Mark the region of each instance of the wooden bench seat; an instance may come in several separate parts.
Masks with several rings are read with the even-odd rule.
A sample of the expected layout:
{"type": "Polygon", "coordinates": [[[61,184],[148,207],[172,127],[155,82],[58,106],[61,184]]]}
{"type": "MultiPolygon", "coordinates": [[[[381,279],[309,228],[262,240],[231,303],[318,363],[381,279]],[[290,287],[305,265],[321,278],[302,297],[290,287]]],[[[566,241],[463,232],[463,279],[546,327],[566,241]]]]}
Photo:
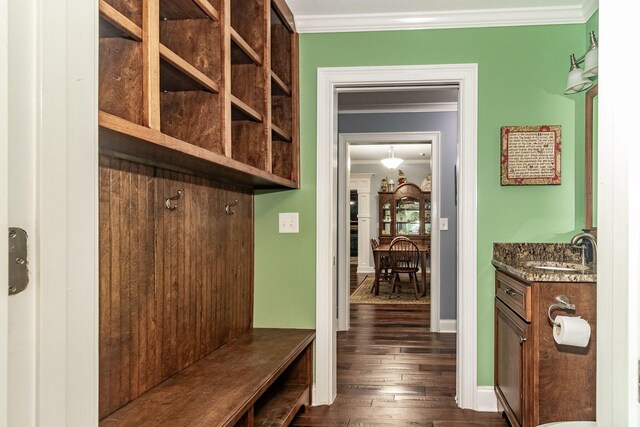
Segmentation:
{"type": "Polygon", "coordinates": [[[100,426],[217,426],[288,425],[300,408],[311,404],[312,358],[312,343],[316,333],[312,330],[288,329],[264,329],[256,328],[216,350],[142,395],[117,411],[101,420],[100,426]]]}

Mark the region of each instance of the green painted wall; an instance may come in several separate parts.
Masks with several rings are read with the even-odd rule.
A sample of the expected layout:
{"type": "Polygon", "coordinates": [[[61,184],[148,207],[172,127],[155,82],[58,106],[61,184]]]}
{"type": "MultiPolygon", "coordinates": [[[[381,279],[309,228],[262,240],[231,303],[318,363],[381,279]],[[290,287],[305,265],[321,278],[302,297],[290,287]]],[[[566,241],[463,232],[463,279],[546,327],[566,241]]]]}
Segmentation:
{"type": "Polygon", "coordinates": [[[493,242],[566,241],[581,227],[579,218],[583,203],[577,205],[576,172],[576,152],[582,149],[575,143],[584,139],[584,96],[563,96],[569,53],[585,51],[585,25],[544,26],[319,34],[301,34],[300,40],[301,146],[301,190],[261,193],[255,199],[255,326],[313,327],[315,322],[316,99],[317,67],[329,67],[463,63],[477,63],[479,79],[478,148],[478,321],[478,383],[484,386],[493,384],[493,286],[494,270],[491,264],[493,242]],[[563,126],[562,155],[562,186],[501,187],[499,183],[499,130],[502,125],[533,125],[558,124],[563,126]],[[278,212],[300,211],[300,235],[277,234],[278,212]]]}

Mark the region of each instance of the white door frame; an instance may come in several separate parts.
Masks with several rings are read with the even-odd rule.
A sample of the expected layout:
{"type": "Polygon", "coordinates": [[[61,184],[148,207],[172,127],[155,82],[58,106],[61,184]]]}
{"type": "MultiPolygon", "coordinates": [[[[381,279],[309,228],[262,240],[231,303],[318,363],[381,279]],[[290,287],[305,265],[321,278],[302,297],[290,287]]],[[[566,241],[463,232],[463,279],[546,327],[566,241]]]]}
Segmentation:
{"type": "Polygon", "coordinates": [[[458,405],[463,408],[480,409],[477,394],[477,297],[476,293],[477,277],[477,248],[476,171],[477,109],[477,64],[454,64],[444,65],[317,68],[317,198],[316,273],[316,383],[315,404],[330,404],[336,396],[336,372],[335,368],[336,348],[336,289],[333,285],[333,264],[337,250],[331,243],[336,221],[334,168],[336,163],[337,129],[337,89],[346,87],[379,85],[446,84],[458,84],[460,89],[460,131],[458,180],[459,192],[458,238],[457,339],[457,380],[456,391],[458,405]]]}
{"type": "MultiPolygon", "coordinates": [[[[387,145],[397,143],[432,143],[431,167],[433,180],[432,185],[432,250],[430,258],[431,262],[431,307],[430,320],[432,332],[439,332],[440,320],[440,269],[432,266],[440,266],[440,231],[438,226],[440,215],[440,148],[441,132],[384,132],[340,133],[338,137],[339,151],[344,156],[339,159],[339,163],[347,164],[349,158],[345,153],[349,151],[344,149],[354,145],[369,145],[376,144],[387,145]]],[[[346,301],[338,306],[338,317],[339,325],[343,325],[343,319],[348,319],[350,306],[348,302],[350,292],[349,269],[341,269],[346,271],[346,275],[339,278],[338,285],[339,296],[338,301],[346,301]]],[[[337,182],[346,182],[347,176],[340,176],[337,182]]],[[[346,329],[339,328],[339,330],[348,330],[348,320],[346,320],[346,329]]],[[[339,258],[338,263],[345,263],[345,259],[339,258]]]]}
{"type": "Polygon", "coordinates": [[[37,1],[39,21],[37,53],[39,68],[37,72],[39,119],[37,133],[36,170],[36,214],[37,234],[34,238],[37,254],[37,300],[36,425],[98,426],[98,120],[97,116],[98,70],[98,1],[71,2],[64,0],[37,1]]]}
{"type": "MultiPolygon", "coordinates": [[[[0,230],[6,240],[8,230],[8,95],[8,3],[3,0],[0,4],[0,230]]],[[[1,287],[0,292],[0,427],[7,427],[8,373],[8,297],[6,288],[1,287]]],[[[8,283],[8,263],[4,261],[8,256],[8,247],[5,239],[0,245],[0,284],[8,283]]]]}
{"type": "MultiPolygon", "coordinates": [[[[338,238],[338,278],[337,282],[338,290],[338,331],[346,331],[350,329],[349,303],[350,290],[350,191],[357,190],[358,204],[357,224],[358,230],[358,273],[368,273],[373,270],[369,263],[368,253],[370,234],[370,202],[371,180],[373,174],[369,173],[350,174],[349,169],[349,162],[341,162],[338,169],[338,174],[342,177],[338,180],[342,183],[339,190],[338,217],[338,224],[344,225],[337,230],[341,234],[338,238]]],[[[341,146],[338,154],[340,158],[351,157],[340,152],[341,150],[348,151],[349,147],[341,146]]]]}

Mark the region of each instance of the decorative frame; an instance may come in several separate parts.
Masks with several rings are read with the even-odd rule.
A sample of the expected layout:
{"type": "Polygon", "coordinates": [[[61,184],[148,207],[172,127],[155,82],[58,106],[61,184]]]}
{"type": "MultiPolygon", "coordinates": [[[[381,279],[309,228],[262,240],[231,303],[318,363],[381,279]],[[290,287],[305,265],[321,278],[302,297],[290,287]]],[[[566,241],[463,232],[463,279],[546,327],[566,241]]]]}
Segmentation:
{"type": "Polygon", "coordinates": [[[542,125],[540,126],[501,126],[501,185],[505,186],[512,185],[561,185],[561,125],[542,125]]]}

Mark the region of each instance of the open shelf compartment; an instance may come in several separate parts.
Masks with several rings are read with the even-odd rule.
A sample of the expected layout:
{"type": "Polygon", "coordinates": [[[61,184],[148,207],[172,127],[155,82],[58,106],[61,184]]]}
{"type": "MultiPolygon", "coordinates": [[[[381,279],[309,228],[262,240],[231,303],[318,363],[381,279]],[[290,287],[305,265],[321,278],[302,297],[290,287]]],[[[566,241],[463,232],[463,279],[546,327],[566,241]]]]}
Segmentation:
{"type": "Polygon", "coordinates": [[[173,137],[216,153],[223,154],[224,150],[222,127],[223,108],[219,94],[202,91],[168,91],[160,94],[161,128],[162,132],[173,137]]]}
{"type": "Polygon", "coordinates": [[[143,51],[141,42],[123,38],[101,38],[99,42],[99,106],[100,110],[137,124],[143,124],[143,51]]]}
{"type": "Polygon", "coordinates": [[[292,40],[293,34],[279,14],[278,10],[272,7],[271,14],[271,66],[272,71],[286,86],[290,87],[292,82],[292,65],[291,61],[292,55],[292,40]]]}
{"type": "MultiPolygon", "coordinates": [[[[110,6],[121,14],[133,23],[139,27],[142,27],[143,0],[102,0],[103,2],[110,6]]],[[[101,7],[103,7],[102,3],[101,7]]]]}
{"type": "Polygon", "coordinates": [[[223,66],[221,50],[221,39],[222,35],[220,23],[206,16],[198,19],[168,19],[160,21],[159,32],[161,46],[160,53],[165,62],[171,62],[173,66],[205,86],[205,88],[211,89],[212,84],[197,74],[201,73],[213,82],[213,89],[219,87],[223,66]],[[187,66],[181,65],[179,60],[172,60],[171,52],[188,64],[187,66]],[[198,72],[193,72],[189,66],[195,68],[198,72]]]}
{"type": "Polygon", "coordinates": [[[265,45],[266,29],[264,24],[265,20],[266,0],[231,0],[231,26],[239,35],[253,50],[261,55],[265,45]]]}

